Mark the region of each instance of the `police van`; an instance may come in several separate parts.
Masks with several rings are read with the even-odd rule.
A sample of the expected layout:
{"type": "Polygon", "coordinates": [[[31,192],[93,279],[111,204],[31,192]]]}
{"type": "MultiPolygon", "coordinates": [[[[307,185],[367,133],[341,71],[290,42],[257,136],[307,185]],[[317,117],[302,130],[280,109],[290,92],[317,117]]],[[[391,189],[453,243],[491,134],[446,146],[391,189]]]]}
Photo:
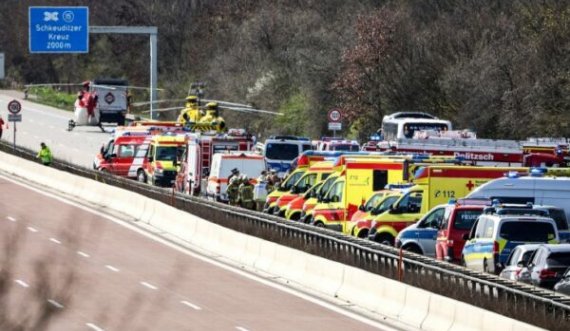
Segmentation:
{"type": "Polygon", "coordinates": [[[311,141],[307,138],[292,136],[271,136],[262,146],[261,151],[268,165],[271,169],[275,169],[280,177],[283,177],[286,172],[290,169],[293,162],[301,153],[308,150],[312,150],[312,146],[311,141]]]}
{"type": "Polygon", "coordinates": [[[500,178],[486,183],[478,187],[466,197],[470,199],[473,198],[477,199],[482,198],[498,200],[502,203],[519,203],[524,204],[528,203],[553,206],[565,209],[566,218],[570,220],[570,178],[564,177],[543,177],[543,171],[539,169],[531,169],[531,176],[521,176],[517,173],[511,173],[506,177],[500,178]]]}
{"type": "Polygon", "coordinates": [[[502,270],[511,252],[516,246],[524,244],[544,243],[555,244],[559,243],[559,236],[556,224],[553,219],[547,216],[547,212],[535,209],[505,208],[498,208],[490,207],[477,219],[470,232],[463,237],[466,241],[462,251],[461,258],[462,264],[468,268],[480,271],[497,274],[502,270]]]}

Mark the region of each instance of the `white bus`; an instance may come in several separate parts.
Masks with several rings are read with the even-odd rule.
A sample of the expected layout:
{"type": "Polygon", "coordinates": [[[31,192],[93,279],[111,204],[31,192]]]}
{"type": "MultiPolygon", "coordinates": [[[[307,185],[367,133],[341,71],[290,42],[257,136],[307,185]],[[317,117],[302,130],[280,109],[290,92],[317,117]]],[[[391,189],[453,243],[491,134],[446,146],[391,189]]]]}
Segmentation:
{"type": "Polygon", "coordinates": [[[384,140],[391,141],[399,139],[412,139],[414,136],[414,132],[420,130],[445,131],[452,130],[452,126],[450,121],[440,119],[427,113],[419,112],[399,112],[389,115],[385,115],[382,122],[382,132],[384,140]]]}

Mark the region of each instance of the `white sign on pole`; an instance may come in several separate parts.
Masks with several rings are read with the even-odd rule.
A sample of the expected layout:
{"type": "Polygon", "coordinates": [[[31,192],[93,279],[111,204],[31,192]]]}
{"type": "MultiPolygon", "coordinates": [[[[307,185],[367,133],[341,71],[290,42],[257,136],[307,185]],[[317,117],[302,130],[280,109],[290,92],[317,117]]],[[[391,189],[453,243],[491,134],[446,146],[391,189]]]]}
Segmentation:
{"type": "Polygon", "coordinates": [[[5,77],[5,66],[4,53],[0,53],[0,79],[4,79],[5,77]]]}
{"type": "Polygon", "coordinates": [[[328,125],[328,129],[331,130],[341,130],[342,128],[342,123],[338,122],[329,122],[328,125]]]}

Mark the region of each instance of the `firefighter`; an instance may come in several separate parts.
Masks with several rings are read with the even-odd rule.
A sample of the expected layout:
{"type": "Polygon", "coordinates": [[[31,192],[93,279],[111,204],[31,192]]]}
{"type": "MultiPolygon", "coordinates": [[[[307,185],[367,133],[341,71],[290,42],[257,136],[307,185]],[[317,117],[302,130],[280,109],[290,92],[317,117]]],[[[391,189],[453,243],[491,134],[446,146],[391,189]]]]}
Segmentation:
{"type": "Polygon", "coordinates": [[[239,192],[238,196],[239,204],[242,208],[250,209],[250,210],[254,209],[254,198],[253,200],[254,192],[254,186],[250,183],[249,178],[244,174],[241,179],[241,183],[239,187],[239,192]]]}
{"type": "Polygon", "coordinates": [[[281,180],[277,174],[277,170],[275,169],[271,169],[270,174],[268,178],[268,187],[267,191],[270,192],[272,191],[280,184],[281,180]]]}
{"type": "Polygon", "coordinates": [[[231,171],[231,173],[228,177],[228,183],[230,182],[233,177],[239,177],[240,175],[239,169],[235,168],[234,167],[231,171]]]}
{"type": "Polygon", "coordinates": [[[241,183],[240,178],[239,176],[233,176],[229,181],[229,183],[227,189],[228,201],[230,205],[238,205],[239,191],[239,187],[241,183]]]}
{"type": "Polygon", "coordinates": [[[53,159],[52,154],[50,150],[44,142],[41,142],[41,148],[36,157],[40,159],[40,160],[44,165],[49,166],[51,163],[53,159]]]}

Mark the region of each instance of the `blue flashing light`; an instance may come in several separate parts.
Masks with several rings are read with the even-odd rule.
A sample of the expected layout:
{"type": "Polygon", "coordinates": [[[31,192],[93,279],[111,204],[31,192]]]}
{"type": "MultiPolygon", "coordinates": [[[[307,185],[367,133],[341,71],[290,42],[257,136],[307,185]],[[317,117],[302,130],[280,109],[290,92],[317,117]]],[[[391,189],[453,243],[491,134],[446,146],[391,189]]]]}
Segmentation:
{"type": "Polygon", "coordinates": [[[505,175],[509,178],[516,179],[514,178],[519,178],[520,176],[520,174],[516,171],[510,171],[505,175]]]}
{"type": "Polygon", "coordinates": [[[537,167],[539,168],[534,168],[530,169],[530,176],[535,177],[543,177],[545,174],[547,170],[548,169],[541,167],[537,167]]]}
{"type": "Polygon", "coordinates": [[[413,186],[413,184],[407,183],[402,183],[400,184],[387,184],[385,185],[385,189],[389,190],[396,189],[405,189],[409,188],[413,186]]]}
{"type": "Polygon", "coordinates": [[[382,140],[382,136],[377,134],[374,134],[372,135],[368,138],[372,141],[378,141],[382,140]]]}
{"type": "Polygon", "coordinates": [[[457,203],[457,200],[453,198],[449,199],[448,203],[449,205],[453,205],[457,203]]]}
{"type": "Polygon", "coordinates": [[[491,205],[494,207],[498,207],[500,204],[500,200],[498,199],[493,199],[491,205]]]}

